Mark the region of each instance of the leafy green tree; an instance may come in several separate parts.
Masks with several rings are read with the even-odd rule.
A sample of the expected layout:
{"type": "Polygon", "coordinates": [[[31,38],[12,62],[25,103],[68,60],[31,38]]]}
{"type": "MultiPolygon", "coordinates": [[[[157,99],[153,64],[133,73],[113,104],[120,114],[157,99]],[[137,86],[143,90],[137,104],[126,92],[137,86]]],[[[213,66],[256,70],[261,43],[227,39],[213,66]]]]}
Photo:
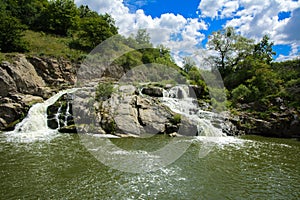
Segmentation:
{"type": "Polygon", "coordinates": [[[189,72],[192,68],[196,66],[196,64],[191,57],[187,57],[183,58],[183,69],[186,73],[190,73],[189,72]]]}
{"type": "Polygon", "coordinates": [[[98,13],[94,11],[90,10],[90,8],[86,5],[81,5],[78,9],[79,13],[79,17],[81,18],[90,17],[97,17],[98,15],[98,13]]]}
{"type": "Polygon", "coordinates": [[[269,64],[270,64],[273,59],[273,55],[276,55],[276,51],[275,53],[272,48],[274,43],[269,41],[270,40],[269,36],[265,35],[260,42],[255,45],[254,50],[254,56],[259,59],[264,61],[269,64]]]}
{"type": "Polygon", "coordinates": [[[37,21],[43,9],[45,9],[49,3],[48,2],[47,0],[2,0],[4,1],[2,2],[6,4],[6,10],[14,17],[19,19],[21,23],[27,25],[29,28],[34,29],[37,24],[37,21]]]}
{"type": "Polygon", "coordinates": [[[252,53],[253,44],[253,40],[250,40],[239,35],[235,33],[233,27],[229,27],[213,33],[209,37],[208,45],[208,49],[216,51],[217,55],[211,57],[214,63],[213,70],[219,70],[222,76],[224,77],[233,72],[238,62],[242,60],[250,54],[252,53]]]}
{"type": "Polygon", "coordinates": [[[79,29],[78,33],[77,34],[79,43],[83,46],[90,50],[94,48],[99,44],[108,38],[114,35],[118,34],[117,28],[116,27],[113,22],[112,18],[106,14],[106,15],[86,17],[82,18],[80,22],[79,29]]]}
{"type": "Polygon", "coordinates": [[[252,92],[248,87],[243,84],[242,84],[237,87],[238,88],[233,89],[231,93],[233,102],[236,103],[242,103],[249,102],[251,98],[252,92]]]}
{"type": "Polygon", "coordinates": [[[90,12],[90,14],[86,14],[85,17],[81,18],[79,24],[78,28],[75,31],[75,38],[73,42],[77,43],[77,45],[80,49],[84,50],[89,51],[96,47],[99,44],[110,37],[114,36],[114,35],[118,34],[118,30],[111,16],[107,14],[103,15],[99,15],[96,13],[90,12]]]}
{"type": "Polygon", "coordinates": [[[28,50],[27,47],[26,43],[22,40],[23,32],[26,28],[24,25],[22,25],[18,19],[9,15],[8,13],[2,10],[0,14],[0,51],[3,52],[24,52],[28,50]]]}
{"type": "Polygon", "coordinates": [[[78,10],[76,5],[73,0],[50,0],[48,5],[46,9],[43,10],[43,12],[40,17],[39,22],[40,25],[39,29],[43,31],[52,33],[65,36],[67,35],[69,30],[74,27],[77,26],[78,16],[78,10]]]}
{"type": "Polygon", "coordinates": [[[138,44],[144,46],[142,47],[147,47],[151,48],[152,46],[151,41],[150,43],[150,39],[151,39],[149,34],[146,29],[139,29],[137,32],[136,37],[135,35],[135,39],[137,43],[138,44]]]}

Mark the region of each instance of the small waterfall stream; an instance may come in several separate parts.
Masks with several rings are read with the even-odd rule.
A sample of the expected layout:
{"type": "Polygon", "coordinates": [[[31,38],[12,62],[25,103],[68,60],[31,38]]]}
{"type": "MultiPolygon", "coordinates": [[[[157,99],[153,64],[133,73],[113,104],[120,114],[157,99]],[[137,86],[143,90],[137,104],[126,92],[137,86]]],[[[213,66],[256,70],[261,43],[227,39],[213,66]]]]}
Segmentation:
{"type": "Polygon", "coordinates": [[[217,114],[209,111],[204,111],[200,109],[196,98],[192,97],[196,95],[191,94],[193,91],[190,90],[189,86],[185,85],[180,85],[173,87],[167,91],[164,91],[164,96],[161,101],[167,106],[174,112],[178,113],[186,117],[190,120],[195,124],[197,124],[198,136],[215,137],[222,137],[227,135],[223,133],[222,128],[218,128],[213,125],[212,120],[217,117],[217,114]]]}
{"type": "MultiPolygon", "coordinates": [[[[61,91],[42,103],[38,103],[32,106],[29,111],[26,117],[21,122],[17,124],[14,131],[8,132],[8,133],[11,137],[12,140],[16,139],[22,142],[30,142],[38,140],[46,140],[50,138],[53,138],[56,134],[58,129],[50,129],[47,124],[47,108],[51,105],[55,103],[61,96],[67,93],[72,93],[76,91],[78,89],[74,88],[73,89],[69,89],[61,91]]],[[[59,110],[56,117],[58,121],[59,114],[59,110]]]]}

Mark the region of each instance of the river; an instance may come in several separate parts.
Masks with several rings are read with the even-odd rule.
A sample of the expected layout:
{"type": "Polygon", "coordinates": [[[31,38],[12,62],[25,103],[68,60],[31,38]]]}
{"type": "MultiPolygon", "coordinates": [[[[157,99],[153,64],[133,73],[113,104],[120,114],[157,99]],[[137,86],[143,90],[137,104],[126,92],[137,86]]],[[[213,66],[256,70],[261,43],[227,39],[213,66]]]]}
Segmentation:
{"type": "MultiPolygon", "coordinates": [[[[300,142],[296,140],[268,138],[249,136],[239,138],[225,137],[214,144],[207,155],[199,157],[199,153],[205,142],[199,137],[191,137],[175,138],[179,141],[189,142],[190,146],[181,157],[169,165],[155,171],[143,173],[130,173],[117,170],[105,165],[94,157],[82,142],[81,136],[74,134],[61,134],[44,140],[20,142],[16,141],[10,134],[0,132],[0,199],[300,199],[300,142]]],[[[133,150],[152,151],[175,139],[160,135],[151,137],[139,138],[106,139],[125,151],[133,150]]],[[[137,163],[132,162],[132,168],[136,167],[137,163]]],[[[148,159],[146,153],[144,159],[148,159]]]]}

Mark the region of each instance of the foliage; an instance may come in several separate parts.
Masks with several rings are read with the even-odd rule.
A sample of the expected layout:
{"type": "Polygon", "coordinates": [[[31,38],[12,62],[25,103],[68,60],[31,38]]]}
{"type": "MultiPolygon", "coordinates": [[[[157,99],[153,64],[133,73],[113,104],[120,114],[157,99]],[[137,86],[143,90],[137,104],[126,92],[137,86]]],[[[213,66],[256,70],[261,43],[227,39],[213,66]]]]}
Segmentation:
{"type": "Polygon", "coordinates": [[[181,121],[181,114],[175,113],[177,114],[174,114],[172,119],[169,121],[174,125],[176,125],[180,123],[181,121]]]}
{"type": "Polygon", "coordinates": [[[233,89],[231,93],[232,97],[232,101],[236,103],[239,102],[241,103],[249,101],[250,98],[252,93],[250,89],[246,86],[242,84],[237,87],[238,88],[233,89]]]}
{"type": "Polygon", "coordinates": [[[146,29],[139,29],[137,32],[136,37],[135,35],[135,39],[137,43],[137,44],[144,48],[151,48],[152,46],[151,41],[150,43],[150,39],[149,32],[148,34],[146,29]]]}
{"type": "Polygon", "coordinates": [[[86,7],[84,13],[79,14],[83,17],[79,20],[79,24],[77,29],[74,34],[76,38],[75,41],[78,45],[80,49],[88,50],[89,51],[96,47],[99,44],[108,38],[118,33],[116,26],[115,28],[115,23],[111,16],[107,14],[103,15],[98,15],[97,13],[93,13],[91,10],[90,13],[86,7]]]}
{"type": "Polygon", "coordinates": [[[209,37],[208,44],[208,49],[216,51],[218,55],[211,56],[211,60],[216,64],[212,65],[214,70],[219,70],[220,74],[224,77],[233,72],[235,66],[239,61],[244,59],[247,55],[251,54],[252,49],[253,45],[253,40],[248,39],[241,36],[235,33],[233,27],[227,27],[227,28],[214,32],[209,37]]]}
{"type": "Polygon", "coordinates": [[[39,29],[43,31],[65,36],[67,35],[69,30],[77,25],[77,21],[78,11],[77,7],[73,0],[50,0],[48,5],[46,7],[42,12],[39,21],[40,26],[39,29]]]}
{"type": "Polygon", "coordinates": [[[99,101],[103,101],[109,99],[114,90],[114,86],[113,83],[100,83],[102,82],[98,83],[98,85],[96,89],[96,93],[95,100],[99,101]]]}
{"type": "Polygon", "coordinates": [[[0,10],[0,31],[1,29],[0,36],[0,51],[3,52],[24,52],[28,50],[27,45],[22,38],[23,35],[23,31],[27,28],[25,26],[21,24],[17,18],[7,15],[7,13],[0,10]]]}
{"type": "Polygon", "coordinates": [[[49,55],[58,58],[60,57],[67,58],[73,61],[77,61],[83,59],[85,55],[84,56],[84,52],[78,50],[72,49],[70,49],[68,45],[71,40],[71,38],[57,36],[55,35],[46,34],[42,32],[35,32],[27,30],[24,33],[23,39],[28,43],[28,47],[30,50],[29,55],[40,55],[38,56],[49,55]]]}
{"type": "Polygon", "coordinates": [[[273,42],[268,41],[270,40],[269,36],[265,35],[259,43],[255,45],[254,50],[254,56],[261,60],[261,61],[265,61],[266,63],[270,64],[273,59],[272,56],[277,54],[272,50],[273,42]]]}

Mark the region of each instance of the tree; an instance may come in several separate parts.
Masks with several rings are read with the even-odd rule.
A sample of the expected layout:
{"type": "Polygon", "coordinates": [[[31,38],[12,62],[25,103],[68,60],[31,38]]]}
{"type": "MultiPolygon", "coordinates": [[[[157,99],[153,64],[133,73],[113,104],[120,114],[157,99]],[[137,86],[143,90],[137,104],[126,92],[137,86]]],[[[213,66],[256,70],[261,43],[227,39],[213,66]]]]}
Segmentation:
{"type": "Polygon", "coordinates": [[[78,38],[76,42],[80,45],[82,49],[90,50],[94,48],[99,44],[108,38],[114,35],[118,34],[118,30],[113,20],[110,15],[107,14],[103,15],[88,14],[87,17],[80,18],[79,27],[76,34],[78,38]]]}
{"type": "Polygon", "coordinates": [[[216,51],[217,55],[210,56],[214,63],[213,70],[219,70],[221,75],[224,77],[226,76],[235,70],[235,67],[239,61],[243,59],[252,53],[253,41],[236,34],[233,27],[226,27],[226,28],[216,32],[213,32],[209,37],[208,45],[208,49],[216,51]]]}
{"type": "Polygon", "coordinates": [[[151,38],[150,37],[149,32],[148,34],[146,29],[139,29],[137,32],[136,37],[135,35],[135,39],[138,44],[144,46],[142,47],[147,47],[151,48],[152,46],[151,42],[150,41],[151,38]]]}
{"type": "Polygon", "coordinates": [[[269,42],[270,39],[269,36],[265,35],[260,42],[255,45],[254,50],[254,56],[259,59],[264,61],[269,64],[270,64],[273,59],[273,55],[276,55],[276,51],[275,53],[272,48],[274,43],[273,42],[269,42]]]}
{"type": "Polygon", "coordinates": [[[19,19],[21,23],[27,25],[29,28],[34,29],[38,18],[39,18],[42,11],[42,10],[46,8],[48,4],[49,4],[47,0],[3,0],[6,5],[6,9],[10,14],[12,16],[19,19]]]}
{"type": "Polygon", "coordinates": [[[8,13],[2,10],[0,10],[1,11],[0,16],[0,51],[3,52],[23,52],[27,51],[27,47],[25,42],[22,40],[23,32],[26,28],[24,25],[22,25],[18,19],[9,15],[8,13]]]}
{"type": "Polygon", "coordinates": [[[183,69],[187,74],[194,66],[195,68],[196,64],[191,57],[184,57],[183,60],[183,69]]]}
{"type": "Polygon", "coordinates": [[[65,36],[67,35],[69,30],[77,25],[76,23],[78,20],[78,10],[76,5],[73,0],[50,0],[48,5],[41,15],[39,20],[40,28],[43,31],[65,36]]]}

